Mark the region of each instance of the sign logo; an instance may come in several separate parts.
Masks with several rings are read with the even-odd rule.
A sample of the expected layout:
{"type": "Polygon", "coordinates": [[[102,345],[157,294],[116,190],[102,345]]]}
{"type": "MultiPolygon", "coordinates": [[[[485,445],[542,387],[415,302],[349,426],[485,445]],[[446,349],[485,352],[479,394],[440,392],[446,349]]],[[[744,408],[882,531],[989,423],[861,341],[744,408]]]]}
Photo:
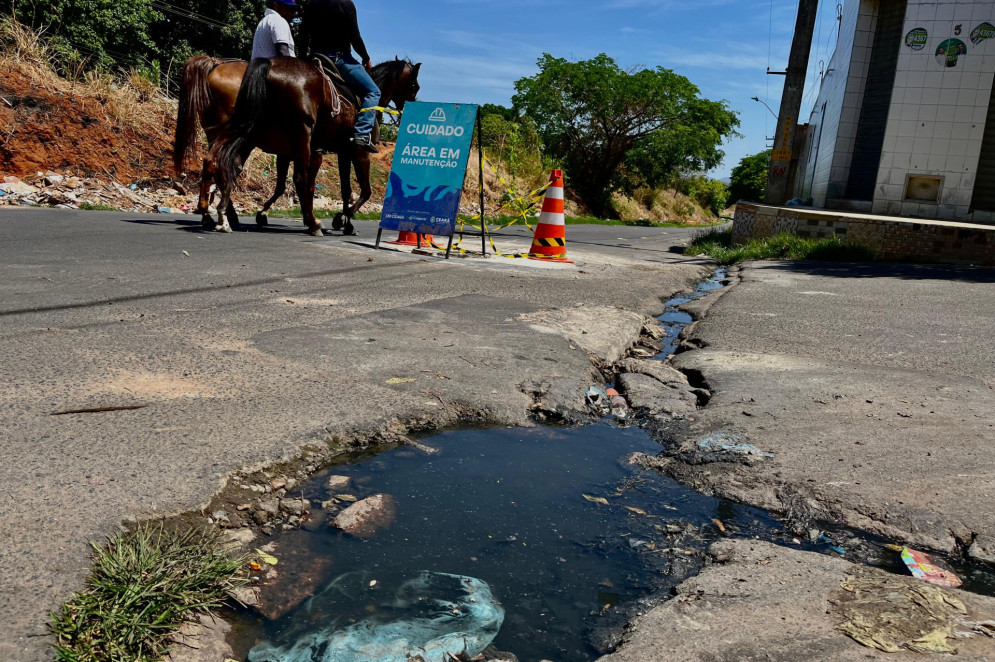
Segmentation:
{"type": "Polygon", "coordinates": [[[995,25],[985,22],[977,26],[972,32],[970,36],[971,42],[976,46],[986,40],[995,38],[995,25]]]}
{"type": "Polygon", "coordinates": [[[478,106],[414,102],[410,102],[405,106],[380,223],[381,229],[449,236],[454,232],[478,106]]]}
{"type": "Polygon", "coordinates": [[[966,44],[959,39],[952,39],[946,40],[939,45],[936,51],[936,58],[939,64],[947,68],[952,68],[957,66],[960,57],[966,55],[968,51],[966,44]]]}
{"type": "Polygon", "coordinates": [[[914,51],[921,51],[925,48],[928,38],[928,31],[924,28],[915,28],[908,33],[905,38],[905,45],[914,51]]]}

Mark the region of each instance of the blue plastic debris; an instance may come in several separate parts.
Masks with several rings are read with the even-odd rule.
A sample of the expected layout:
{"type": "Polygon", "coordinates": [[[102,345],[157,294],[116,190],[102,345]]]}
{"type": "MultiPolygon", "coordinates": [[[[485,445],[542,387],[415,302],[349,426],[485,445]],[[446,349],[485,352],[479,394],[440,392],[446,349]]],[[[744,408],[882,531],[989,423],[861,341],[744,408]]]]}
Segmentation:
{"type": "Polygon", "coordinates": [[[414,578],[402,582],[394,593],[384,593],[385,584],[366,572],[348,573],[339,577],[301,606],[293,615],[291,624],[282,630],[276,642],[264,642],[254,647],[248,655],[249,662],[405,662],[419,657],[426,662],[449,662],[455,656],[473,657],[480,654],[496,637],[504,619],[504,611],[485,582],[471,577],[424,571],[414,578]]]}
{"type": "Polygon", "coordinates": [[[774,458],[773,454],[763,451],[752,444],[741,442],[729,433],[716,432],[699,441],[697,445],[701,450],[713,452],[722,452],[733,453],[748,456],[753,456],[767,458],[774,458]]]}

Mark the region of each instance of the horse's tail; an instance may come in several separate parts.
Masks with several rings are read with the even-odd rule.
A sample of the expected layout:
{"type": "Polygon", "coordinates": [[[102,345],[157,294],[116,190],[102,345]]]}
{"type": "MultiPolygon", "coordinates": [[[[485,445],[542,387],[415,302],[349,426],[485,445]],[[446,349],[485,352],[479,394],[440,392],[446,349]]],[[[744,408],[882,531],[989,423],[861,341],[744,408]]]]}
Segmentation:
{"type": "Polygon", "coordinates": [[[177,177],[181,175],[186,157],[194,157],[197,124],[203,117],[211,102],[211,96],[207,78],[217,65],[216,61],[211,57],[200,55],[190,58],[186,63],[180,92],[173,153],[173,164],[177,177]]]}
{"type": "Polygon", "coordinates": [[[256,129],[265,110],[268,96],[267,80],[272,64],[270,59],[258,58],[251,61],[243,78],[232,115],[223,126],[222,136],[215,146],[217,175],[221,181],[234,181],[239,171],[238,155],[248,141],[250,136],[256,129]]]}

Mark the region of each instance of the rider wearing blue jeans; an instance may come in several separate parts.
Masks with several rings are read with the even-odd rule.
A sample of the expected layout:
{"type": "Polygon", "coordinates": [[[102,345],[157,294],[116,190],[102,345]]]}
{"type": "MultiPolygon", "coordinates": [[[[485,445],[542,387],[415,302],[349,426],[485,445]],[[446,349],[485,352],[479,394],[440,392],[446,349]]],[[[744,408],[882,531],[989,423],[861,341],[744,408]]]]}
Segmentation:
{"type": "MultiPolygon", "coordinates": [[[[330,58],[348,83],[361,97],[362,108],[373,108],[379,104],[381,92],[371,76],[372,63],[359,30],[356,8],[352,0],[312,0],[306,6],[302,19],[301,34],[304,53],[321,54],[330,58]],[[352,54],[353,48],[361,59],[361,64],[352,54]]],[[[371,138],[376,118],[376,111],[371,110],[359,114],[356,121],[354,142],[357,146],[373,153],[378,151],[371,138]]]]}

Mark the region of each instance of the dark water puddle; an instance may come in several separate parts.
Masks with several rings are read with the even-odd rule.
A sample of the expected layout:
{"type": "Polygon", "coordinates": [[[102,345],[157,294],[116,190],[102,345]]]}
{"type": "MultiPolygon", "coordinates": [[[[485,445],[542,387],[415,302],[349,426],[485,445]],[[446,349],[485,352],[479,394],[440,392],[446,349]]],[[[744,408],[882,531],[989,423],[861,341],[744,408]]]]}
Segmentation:
{"type": "MultiPolygon", "coordinates": [[[[766,511],[699,494],[662,475],[630,465],[625,459],[632,451],[655,455],[662,449],[642,429],[626,429],[604,422],[578,429],[541,428],[449,431],[422,442],[440,452],[428,456],[409,447],[353,455],[302,488],[318,520],[350,505],[347,500],[321,514],[321,504],[334,496],[326,485],[328,474],[349,476],[351,485],[345,492],[359,499],[385,493],[397,500],[394,524],[366,541],[351,537],[325,523],[294,533],[295,558],[324,559],[308,590],[318,595],[278,620],[269,621],[248,610],[231,616],[236,657],[241,660],[377,661],[393,658],[357,652],[329,658],[318,645],[315,657],[263,656],[259,651],[299,643],[319,630],[370,634],[369,623],[407,617],[429,622],[447,616],[426,612],[431,602],[411,593],[414,587],[450,582],[453,574],[486,583],[482,596],[493,596],[505,611],[494,645],[527,661],[588,662],[613,648],[626,622],[667,598],[671,588],[701,571],[708,545],[725,536],[760,539],[802,550],[843,556],[848,560],[907,574],[885,540],[829,526],[800,533],[766,511]]],[[[680,331],[693,319],[676,308],[722,287],[722,269],[693,293],[670,300],[660,320],[668,331],[661,360],[673,353],[680,331]]],[[[944,558],[964,581],[964,589],[995,596],[995,571],[944,558]]],[[[457,603],[444,602],[455,616],[473,611],[476,597],[457,603]]]]}
{"type": "MultiPolygon", "coordinates": [[[[648,595],[665,591],[700,570],[703,549],[721,535],[712,518],[720,520],[731,535],[781,539],[781,524],[763,511],[700,495],[657,473],[632,467],[624,459],[631,452],[657,453],[661,448],[639,429],[619,429],[603,423],[573,430],[544,428],[446,432],[424,442],[441,452],[430,457],[403,447],[335,468],[333,473],[352,477],[352,494],[361,498],[385,492],[398,501],[395,525],[366,542],[346,536],[326,525],[305,539],[318,553],[331,556],[333,569],[327,580],[360,570],[380,585],[395,585],[424,571],[463,575],[485,580],[507,613],[494,645],[527,661],[547,658],[559,662],[582,662],[595,659],[648,595]]],[[[240,656],[261,640],[281,641],[281,635],[292,630],[299,611],[272,623],[243,614],[237,627],[240,656]]],[[[304,496],[317,505],[331,497],[321,476],[304,488],[304,496]]],[[[324,613],[318,619],[331,620],[343,614],[324,613]]],[[[344,614],[357,605],[342,604],[344,614]]]]}
{"type": "Polygon", "coordinates": [[[712,277],[699,283],[695,291],[691,293],[681,295],[666,302],[665,313],[657,318],[661,323],[666,333],[660,353],[655,359],[660,360],[665,360],[675,352],[678,346],[680,334],[687,325],[693,322],[692,316],[678,308],[682,305],[699,299],[711,293],[724,287],[722,282],[726,277],[728,271],[724,268],[719,268],[712,277]]]}

